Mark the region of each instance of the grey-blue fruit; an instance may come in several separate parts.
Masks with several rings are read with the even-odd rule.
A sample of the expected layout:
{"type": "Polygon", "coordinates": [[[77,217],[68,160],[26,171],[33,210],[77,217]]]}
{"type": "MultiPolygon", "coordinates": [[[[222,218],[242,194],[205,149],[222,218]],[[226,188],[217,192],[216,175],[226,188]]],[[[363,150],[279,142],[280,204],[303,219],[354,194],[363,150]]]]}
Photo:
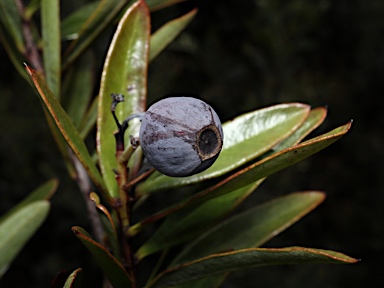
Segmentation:
{"type": "Polygon", "coordinates": [[[219,117],[210,105],[198,99],[190,97],[171,97],[159,101],[154,104],[147,110],[142,118],[140,133],[140,144],[147,159],[158,171],[166,175],[176,177],[183,177],[192,175],[203,171],[211,166],[217,158],[221,150],[223,143],[223,131],[219,117]]]}

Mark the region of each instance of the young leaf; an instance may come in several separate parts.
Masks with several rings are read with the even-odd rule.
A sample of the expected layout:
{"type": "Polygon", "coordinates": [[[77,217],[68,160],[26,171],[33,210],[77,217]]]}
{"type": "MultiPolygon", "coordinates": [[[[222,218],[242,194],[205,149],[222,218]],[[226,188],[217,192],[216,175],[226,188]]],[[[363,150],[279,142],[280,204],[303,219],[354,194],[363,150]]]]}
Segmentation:
{"type": "Polygon", "coordinates": [[[94,183],[104,194],[108,198],[108,194],[104,192],[106,191],[103,180],[90,155],[84,142],[81,138],[76,128],[69,117],[55,98],[47,86],[44,80],[38,72],[26,65],[26,70],[37,90],[40,98],[49,112],[63,136],[88,173],[94,183]]]}
{"type": "Polygon", "coordinates": [[[15,206],[13,207],[11,211],[8,212],[4,215],[0,217],[0,223],[9,215],[18,211],[29,204],[36,201],[43,200],[48,200],[52,197],[58,186],[58,179],[54,178],[33,190],[31,193],[15,206]]]}
{"type": "Polygon", "coordinates": [[[65,68],[84,52],[84,51],[103,30],[114,20],[116,16],[121,10],[130,0],[103,0],[99,2],[99,3],[91,15],[90,15],[82,26],[78,34],[78,36],[71,44],[66,51],[65,55],[67,55],[66,60],[63,66],[65,68]]]}
{"type": "Polygon", "coordinates": [[[303,193],[296,193],[281,197],[236,215],[217,225],[202,235],[192,243],[185,248],[173,261],[172,266],[186,262],[218,252],[237,250],[253,247],[258,247],[267,241],[292,225],[319,205],[325,198],[325,194],[320,192],[305,192],[303,193]]]}
{"type": "Polygon", "coordinates": [[[60,99],[61,83],[61,48],[60,23],[59,0],[41,0],[41,12],[43,47],[43,55],[45,75],[46,81],[48,86],[58,100],[60,99]]]}
{"type": "Polygon", "coordinates": [[[224,123],[223,127],[224,135],[224,142],[222,150],[219,157],[216,161],[210,168],[203,172],[189,177],[177,178],[168,177],[158,172],[153,173],[147,180],[137,186],[136,193],[139,195],[196,183],[215,177],[221,176],[239,167],[249,161],[258,157],[289,136],[297,129],[301,126],[309,114],[310,106],[298,103],[291,103],[277,105],[247,113],[240,116],[231,121],[224,123]]]}
{"type": "Polygon", "coordinates": [[[100,244],[93,240],[85,230],[80,227],[73,227],[72,230],[75,234],[78,239],[83,243],[92,255],[107,277],[113,286],[115,288],[127,288],[131,287],[129,276],[122,265],[113,255],[109,253],[107,249],[100,244]]]}
{"type": "MultiPolygon", "coordinates": [[[[119,104],[116,108],[116,115],[120,121],[134,113],[144,111],[146,99],[147,71],[150,26],[148,10],[144,1],[138,1],[128,9],[119,23],[108,52],[103,71],[99,96],[99,112],[97,124],[97,147],[101,171],[111,197],[119,197],[118,193],[117,184],[113,170],[117,167],[115,155],[116,151],[115,146],[115,139],[113,135],[117,128],[111,113],[111,93],[121,94],[125,95],[125,101],[119,104]]],[[[138,127],[134,125],[130,125],[126,132],[126,139],[125,143],[128,144],[130,135],[138,136],[138,127]]],[[[136,165],[141,164],[137,158],[136,165]]]]}
{"type": "Polygon", "coordinates": [[[65,283],[63,288],[81,288],[82,278],[82,269],[80,268],[78,268],[70,274],[65,283]]]}
{"type": "Polygon", "coordinates": [[[47,216],[49,211],[50,206],[48,202],[43,200],[44,201],[37,201],[29,204],[20,209],[18,209],[13,213],[9,214],[6,218],[1,221],[0,226],[0,277],[5,273],[13,259],[14,259],[26,243],[40,226],[47,216]]]}
{"type": "Polygon", "coordinates": [[[177,244],[195,239],[199,235],[217,222],[234,209],[247,197],[255,190],[262,181],[258,181],[227,194],[210,200],[201,204],[189,207],[169,216],[148,240],[148,241],[141,246],[137,252],[136,257],[139,260],[151,254],[161,250],[170,248],[177,244]]]}
{"type": "Polygon", "coordinates": [[[195,9],[190,12],[182,16],[167,23],[158,29],[155,33],[151,35],[150,49],[149,56],[149,61],[151,61],[167,47],[184,29],[191,21],[195,16],[197,12],[197,9],[195,9]]]}
{"type": "Polygon", "coordinates": [[[228,272],[234,271],[246,268],[251,268],[272,265],[295,264],[308,264],[312,263],[335,264],[341,264],[356,263],[358,260],[337,252],[326,250],[297,247],[290,247],[288,248],[275,248],[269,249],[257,248],[253,248],[211,255],[167,270],[158,275],[148,286],[159,288],[172,286],[208,276],[228,272]]]}
{"type": "Polygon", "coordinates": [[[339,127],[327,133],[304,142],[298,145],[288,148],[263,159],[227,177],[227,178],[197,194],[171,207],[157,213],[139,222],[129,229],[133,231],[140,229],[145,225],[161,219],[170,214],[180,210],[189,205],[193,205],[204,202],[219,196],[230,192],[250,184],[258,180],[266,177],[278,171],[294,164],[320,151],[339,139],[348,132],[351,126],[352,122],[350,122],[345,125],[339,127]]]}

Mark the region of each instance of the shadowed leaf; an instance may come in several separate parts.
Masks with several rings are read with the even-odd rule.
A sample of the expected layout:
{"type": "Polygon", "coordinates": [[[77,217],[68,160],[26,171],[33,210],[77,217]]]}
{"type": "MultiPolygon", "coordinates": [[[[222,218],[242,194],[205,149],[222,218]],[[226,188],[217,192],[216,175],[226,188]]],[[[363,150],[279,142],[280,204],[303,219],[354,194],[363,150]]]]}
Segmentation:
{"type": "Polygon", "coordinates": [[[70,274],[70,275],[67,279],[63,287],[64,288],[81,288],[82,286],[82,269],[80,268],[78,268],[70,274]]]}
{"type": "Polygon", "coordinates": [[[150,11],[154,11],[159,10],[164,8],[181,2],[185,1],[187,0],[146,0],[146,2],[150,10],[150,11]]]}
{"type": "Polygon", "coordinates": [[[0,222],[0,277],[4,274],[13,260],[39,227],[48,215],[50,204],[46,201],[37,201],[29,204],[21,208],[10,214],[0,222]]]}
{"type": "MultiPolygon", "coordinates": [[[[116,107],[116,115],[120,121],[132,114],[144,111],[146,101],[147,69],[149,42],[149,34],[150,30],[149,13],[144,1],[138,1],[127,10],[120,22],[109,49],[103,71],[99,96],[99,111],[97,125],[97,149],[99,157],[100,168],[111,197],[118,197],[117,183],[113,169],[117,169],[115,142],[114,133],[117,128],[111,113],[112,93],[125,95],[125,100],[116,107]]],[[[130,135],[138,136],[138,123],[130,122],[130,126],[125,133],[125,141],[126,145],[130,143],[129,138],[130,135]]],[[[130,170],[132,171],[136,170],[140,164],[140,154],[137,150],[133,156],[136,167],[130,170]]]]}
{"type": "Polygon", "coordinates": [[[87,248],[103,271],[113,286],[115,288],[127,288],[131,287],[129,276],[122,265],[113,255],[109,253],[107,249],[100,244],[93,240],[85,230],[80,227],[73,227],[72,230],[75,234],[87,248]]]}
{"type": "Polygon", "coordinates": [[[182,31],[187,26],[197,13],[197,9],[195,9],[190,12],[182,16],[167,23],[161,27],[154,33],[151,36],[150,48],[149,57],[149,61],[151,61],[169,45],[182,31]]]}
{"type": "Polygon", "coordinates": [[[12,41],[15,45],[18,51],[22,53],[25,51],[25,47],[22,32],[22,20],[19,14],[17,6],[16,1],[12,0],[0,0],[0,21],[3,25],[6,30],[11,37],[12,41]]]}
{"type": "Polygon", "coordinates": [[[358,260],[337,252],[326,250],[297,247],[290,247],[288,248],[273,249],[253,248],[216,254],[190,262],[180,266],[167,270],[162,273],[150,283],[149,287],[167,287],[187,282],[193,280],[202,278],[211,275],[234,271],[241,269],[258,267],[272,265],[295,264],[308,264],[312,263],[335,264],[341,264],[356,263],[358,260]]]}

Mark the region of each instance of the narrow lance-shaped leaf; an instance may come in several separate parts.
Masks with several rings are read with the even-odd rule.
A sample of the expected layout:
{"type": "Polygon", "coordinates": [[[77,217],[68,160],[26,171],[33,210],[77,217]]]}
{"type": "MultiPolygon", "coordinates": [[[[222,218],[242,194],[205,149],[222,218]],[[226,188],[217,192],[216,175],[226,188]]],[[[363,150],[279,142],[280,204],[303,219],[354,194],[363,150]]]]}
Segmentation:
{"type": "Polygon", "coordinates": [[[99,98],[97,95],[93,100],[85,115],[84,116],[82,121],[79,127],[80,134],[83,139],[85,139],[95,125],[97,120],[98,106],[99,98]]]}
{"type": "MultiPolygon", "coordinates": [[[[99,96],[99,112],[97,124],[97,146],[100,168],[109,192],[112,197],[118,197],[118,192],[116,179],[113,171],[117,168],[115,142],[113,135],[117,128],[111,113],[111,93],[121,94],[125,95],[125,101],[119,104],[116,108],[116,116],[121,121],[131,114],[144,111],[146,99],[147,71],[150,26],[148,10],[144,1],[138,1],[128,9],[119,23],[108,52],[103,71],[99,96]]],[[[138,136],[138,125],[134,125],[130,121],[130,126],[126,132],[125,143],[129,144],[129,135],[138,136]]],[[[139,159],[136,159],[136,165],[140,164],[139,159]]],[[[136,152],[136,157],[141,156],[136,152]]]]}
{"type": "Polygon", "coordinates": [[[123,266],[113,255],[109,253],[107,249],[100,244],[93,240],[85,230],[80,227],[73,227],[72,230],[75,234],[78,239],[82,242],[92,255],[107,277],[114,288],[127,288],[131,287],[131,283],[128,275],[123,266]]]}
{"type": "Polygon", "coordinates": [[[43,55],[46,83],[57,99],[60,99],[61,83],[61,48],[60,25],[59,0],[41,0],[41,12],[43,47],[43,55]]]}
{"type": "Polygon", "coordinates": [[[202,235],[184,249],[174,260],[172,266],[200,258],[218,252],[237,250],[253,247],[258,247],[287,228],[292,225],[319,205],[325,198],[325,194],[320,192],[306,192],[302,193],[295,193],[275,199],[264,204],[255,207],[232,217],[217,225],[202,235]]]}
{"type": "Polygon", "coordinates": [[[102,178],[93,161],[84,142],[81,138],[76,128],[69,117],[55,98],[47,86],[44,80],[38,72],[26,65],[26,70],[35,86],[42,101],[52,117],[54,119],[55,123],[65,139],[83,166],[94,183],[100,190],[104,192],[104,195],[108,198],[102,178]]]}
{"type": "Polygon", "coordinates": [[[151,12],[154,11],[156,11],[164,8],[181,2],[186,1],[187,0],[146,0],[148,6],[151,12]]]}
{"type": "Polygon", "coordinates": [[[65,18],[61,23],[61,36],[63,40],[73,40],[78,38],[81,29],[88,19],[89,17],[95,10],[99,4],[99,2],[94,2],[88,3],[79,8],[65,18]]]}
{"type": "Polygon", "coordinates": [[[71,68],[70,73],[67,73],[68,76],[65,80],[63,87],[63,105],[66,111],[78,129],[84,118],[91,100],[94,83],[94,58],[90,52],[88,52],[78,59],[71,68]]]}
{"type": "Polygon", "coordinates": [[[50,204],[46,201],[38,201],[29,204],[20,209],[18,209],[13,213],[9,214],[0,224],[0,277],[5,273],[13,259],[14,259],[26,243],[40,226],[47,216],[48,215],[50,204]]]}
{"type": "Polygon", "coordinates": [[[64,65],[64,69],[85,51],[85,50],[102,31],[114,20],[117,15],[125,5],[129,2],[134,2],[131,0],[102,0],[94,10],[82,26],[75,40],[71,44],[68,48],[65,54],[66,55],[64,65]]]}
{"type": "Polygon", "coordinates": [[[4,27],[7,31],[16,47],[19,52],[24,53],[25,49],[25,46],[22,33],[22,15],[20,15],[18,10],[17,5],[15,0],[0,0],[0,20],[4,27]]]}
{"type": "Polygon", "coordinates": [[[153,173],[146,181],[137,186],[136,193],[140,195],[191,184],[196,183],[223,175],[239,167],[249,161],[258,157],[289,136],[297,129],[299,128],[308,116],[310,111],[310,106],[298,103],[289,103],[287,104],[281,104],[258,110],[244,114],[228,122],[223,124],[224,138],[223,148],[219,157],[213,165],[204,172],[189,177],[173,178],[164,175],[158,172],[153,173]]]}
{"type": "Polygon", "coordinates": [[[304,142],[300,144],[281,151],[263,159],[233,174],[211,187],[195,195],[188,199],[155,214],[139,222],[131,227],[130,230],[135,231],[136,229],[140,229],[145,225],[161,219],[170,214],[180,210],[189,205],[194,205],[197,203],[202,203],[208,200],[230,192],[250,184],[258,180],[268,176],[282,169],[294,164],[327,147],[339,139],[349,131],[352,122],[349,123],[322,135],[304,142]]]}
{"type": "Polygon", "coordinates": [[[149,56],[149,61],[151,61],[167,47],[184,29],[191,21],[197,13],[197,9],[195,9],[190,12],[182,16],[167,23],[158,29],[155,33],[151,35],[150,49],[149,56]]]}
{"type": "Polygon", "coordinates": [[[47,182],[33,190],[31,193],[15,206],[13,207],[11,211],[0,217],[0,224],[9,214],[14,213],[19,210],[31,203],[36,201],[43,200],[48,200],[52,197],[58,186],[58,180],[56,179],[52,179],[47,182]]]}
{"type": "Polygon", "coordinates": [[[246,268],[251,268],[272,265],[295,264],[308,264],[312,263],[335,264],[341,264],[356,263],[358,260],[337,252],[326,250],[297,247],[291,247],[287,248],[272,248],[274,249],[253,248],[223,253],[216,254],[181,265],[165,271],[158,276],[148,287],[167,287],[172,286],[208,276],[228,272],[234,271],[246,268]]]}
{"type": "Polygon", "coordinates": [[[189,207],[169,216],[148,240],[148,241],[141,246],[137,252],[136,257],[139,260],[151,254],[161,250],[170,248],[180,243],[190,241],[194,239],[203,232],[216,223],[231,211],[237,207],[241,202],[255,190],[262,181],[257,181],[257,182],[241,188],[225,195],[215,198],[196,206],[189,207]]]}
{"type": "Polygon", "coordinates": [[[82,287],[81,282],[82,284],[82,269],[80,268],[78,268],[70,274],[65,283],[63,288],[80,288],[82,287]]]}

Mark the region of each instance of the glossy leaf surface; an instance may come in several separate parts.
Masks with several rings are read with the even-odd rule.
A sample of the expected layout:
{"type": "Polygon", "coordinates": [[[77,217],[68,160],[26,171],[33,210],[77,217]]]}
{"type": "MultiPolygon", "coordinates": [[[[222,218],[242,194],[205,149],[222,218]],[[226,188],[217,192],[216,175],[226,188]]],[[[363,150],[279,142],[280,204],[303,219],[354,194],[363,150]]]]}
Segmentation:
{"type": "Polygon", "coordinates": [[[148,255],[163,249],[167,249],[177,244],[192,240],[194,239],[208,228],[215,224],[235,208],[260,185],[259,181],[219,197],[217,197],[201,204],[192,206],[175,213],[166,218],[164,222],[149,239],[138,251],[136,256],[139,260],[148,255]]]}
{"type": "Polygon", "coordinates": [[[224,142],[222,150],[219,157],[216,161],[210,168],[203,172],[189,177],[177,178],[172,178],[164,175],[156,171],[144,182],[137,187],[136,191],[139,195],[177,187],[192,184],[223,175],[270,150],[275,145],[293,133],[305,120],[308,116],[310,110],[309,106],[298,103],[293,103],[289,104],[282,104],[254,111],[240,116],[231,121],[227,122],[223,125],[224,137],[224,142]]]}
{"type": "Polygon", "coordinates": [[[0,277],[4,274],[12,261],[39,227],[48,215],[50,204],[46,201],[36,201],[25,206],[8,215],[6,218],[3,218],[0,224],[0,277]]]}
{"type": "Polygon", "coordinates": [[[83,243],[92,255],[107,277],[114,288],[127,288],[131,287],[131,283],[128,275],[121,263],[111,254],[109,253],[107,249],[92,239],[87,232],[83,229],[79,227],[73,227],[72,230],[75,234],[78,239],[83,243]]]}
{"type": "Polygon", "coordinates": [[[19,210],[31,203],[36,201],[43,200],[48,200],[52,197],[58,186],[58,180],[56,179],[52,179],[47,182],[33,190],[31,193],[15,206],[8,212],[4,215],[0,217],[0,222],[12,213],[14,213],[19,210]]]}
{"type": "Polygon", "coordinates": [[[195,9],[190,12],[182,16],[167,23],[161,27],[154,33],[151,36],[149,57],[149,61],[151,61],[167,47],[185,28],[191,21],[197,13],[197,9],[195,9]]]}
{"type": "MultiPolygon", "coordinates": [[[[117,168],[116,155],[114,132],[118,130],[111,113],[111,93],[121,94],[125,95],[125,101],[119,104],[116,108],[116,115],[121,122],[123,120],[131,114],[144,111],[146,99],[147,71],[150,26],[148,10],[144,1],[138,1],[127,10],[120,22],[109,49],[103,71],[99,96],[99,111],[97,125],[97,147],[99,158],[100,168],[109,192],[112,197],[118,197],[117,184],[113,170],[117,168]]],[[[130,135],[138,136],[138,125],[130,125],[125,134],[125,144],[128,145],[130,135]]],[[[140,164],[139,159],[136,159],[136,165],[140,164]]]]}
{"type": "Polygon", "coordinates": [[[82,269],[80,268],[78,268],[70,274],[70,275],[67,279],[63,287],[64,288],[81,288],[82,286],[82,269]]]}
{"type": "Polygon", "coordinates": [[[59,0],[41,0],[41,13],[42,29],[43,51],[44,68],[46,83],[57,99],[60,99],[61,83],[61,48],[60,23],[59,0]]]}
{"type": "Polygon", "coordinates": [[[240,269],[258,267],[270,265],[297,264],[324,263],[322,264],[341,264],[356,263],[358,260],[337,252],[326,250],[297,247],[291,247],[287,248],[273,249],[253,248],[216,254],[167,270],[160,274],[148,287],[168,287],[204,277],[221,273],[235,271],[240,269]]]}
{"type": "Polygon", "coordinates": [[[105,191],[103,180],[90,155],[84,142],[78,132],[72,121],[50,91],[41,75],[30,67],[26,65],[26,70],[35,86],[42,101],[52,117],[54,119],[55,123],[65,139],[88,173],[88,174],[94,183],[100,190],[105,191]]]}
{"type": "Polygon", "coordinates": [[[296,193],[281,197],[236,215],[217,225],[202,235],[181,252],[173,262],[173,265],[183,263],[215,253],[225,251],[239,250],[251,247],[258,247],[287,228],[292,225],[319,205],[325,199],[325,194],[320,192],[306,192],[304,193],[296,193]]]}

